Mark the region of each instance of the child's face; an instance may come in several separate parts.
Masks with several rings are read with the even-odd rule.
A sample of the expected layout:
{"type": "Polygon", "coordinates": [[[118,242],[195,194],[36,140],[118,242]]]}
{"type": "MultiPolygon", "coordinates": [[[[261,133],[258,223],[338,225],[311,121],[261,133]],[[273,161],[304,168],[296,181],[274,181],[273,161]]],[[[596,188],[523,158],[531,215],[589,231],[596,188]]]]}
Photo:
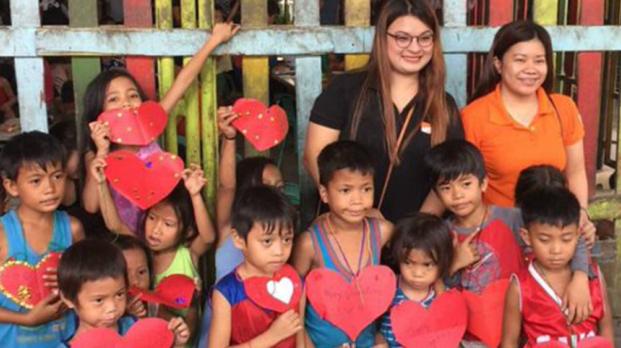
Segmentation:
{"type": "Polygon", "coordinates": [[[406,283],[407,286],[415,290],[427,291],[432,284],[438,279],[439,273],[439,269],[437,264],[433,260],[427,252],[419,249],[411,249],[406,260],[400,263],[401,280],[406,283]]]}
{"type": "Polygon", "coordinates": [[[149,289],[150,272],[148,266],[147,257],[142,249],[136,248],[123,250],[123,254],[126,261],[127,266],[128,278],[130,287],[136,287],[142,289],[149,289]]]}
{"type": "Polygon", "coordinates": [[[159,203],[150,209],[147,214],[145,222],[145,239],[149,248],[155,252],[169,249],[177,245],[178,235],[181,229],[180,222],[172,206],[167,203],[159,203]]]}
{"type": "Polygon", "coordinates": [[[282,189],[284,187],[284,183],[281,172],[276,166],[269,164],[264,169],[262,175],[262,184],[274,187],[278,189],[282,189]]]}
{"type": "Polygon", "coordinates": [[[118,320],[125,314],[127,300],[126,295],[126,284],[123,277],[115,278],[108,277],[98,280],[83,283],[77,297],[76,303],[63,299],[66,305],[70,308],[75,310],[80,320],[80,326],[84,328],[115,328],[118,320]]]}
{"type": "Polygon", "coordinates": [[[475,175],[469,174],[465,174],[460,176],[456,179],[449,182],[442,182],[436,185],[436,191],[444,206],[459,218],[466,218],[476,211],[482,204],[482,196],[487,187],[487,179],[480,181],[475,175]]]}
{"type": "Polygon", "coordinates": [[[374,188],[373,175],[369,173],[365,174],[347,169],[335,171],[327,186],[320,185],[320,195],[323,202],[329,205],[331,214],[349,223],[357,223],[363,220],[367,213],[373,207],[374,193],[374,188]]]}
{"type": "Polygon", "coordinates": [[[104,106],[103,110],[105,111],[122,108],[127,109],[131,109],[139,107],[142,102],[140,95],[136,86],[128,77],[117,77],[110,81],[105,93],[104,106]]]}
{"type": "Polygon", "coordinates": [[[562,269],[567,266],[574,255],[579,237],[579,230],[577,224],[573,224],[563,227],[540,223],[531,223],[527,230],[523,228],[521,231],[522,237],[527,245],[531,247],[537,263],[546,269],[551,270],[555,270],[562,269]]]}
{"type": "Polygon", "coordinates": [[[22,205],[41,213],[47,213],[55,211],[61,203],[64,194],[65,188],[66,175],[60,163],[49,163],[45,169],[34,163],[24,163],[19,169],[16,181],[4,178],[3,183],[6,190],[11,196],[19,198],[22,205]]]}
{"type": "Polygon", "coordinates": [[[244,255],[246,263],[251,266],[259,273],[266,275],[270,275],[279,270],[287,261],[291,253],[293,241],[293,231],[290,229],[283,229],[276,227],[271,233],[267,233],[261,224],[255,223],[249,232],[245,240],[235,232],[234,235],[234,243],[237,248],[241,250],[244,255]]]}

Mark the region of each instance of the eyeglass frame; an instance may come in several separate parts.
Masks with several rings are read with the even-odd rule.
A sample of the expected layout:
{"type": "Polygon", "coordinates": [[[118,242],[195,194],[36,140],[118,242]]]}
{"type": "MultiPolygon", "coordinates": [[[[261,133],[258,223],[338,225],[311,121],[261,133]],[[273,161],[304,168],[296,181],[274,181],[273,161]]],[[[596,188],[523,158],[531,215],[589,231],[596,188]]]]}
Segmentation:
{"type": "Polygon", "coordinates": [[[401,33],[400,35],[387,32],[387,35],[395,40],[395,44],[400,48],[404,49],[409,48],[415,39],[420,48],[426,48],[430,47],[434,44],[435,40],[435,34],[433,31],[429,30],[419,35],[415,36],[405,33],[401,33]],[[427,35],[430,34],[432,39],[428,45],[422,45],[420,41],[420,38],[427,35]],[[400,37],[405,37],[409,38],[409,41],[407,45],[403,46],[399,45],[397,39],[400,37]]]}

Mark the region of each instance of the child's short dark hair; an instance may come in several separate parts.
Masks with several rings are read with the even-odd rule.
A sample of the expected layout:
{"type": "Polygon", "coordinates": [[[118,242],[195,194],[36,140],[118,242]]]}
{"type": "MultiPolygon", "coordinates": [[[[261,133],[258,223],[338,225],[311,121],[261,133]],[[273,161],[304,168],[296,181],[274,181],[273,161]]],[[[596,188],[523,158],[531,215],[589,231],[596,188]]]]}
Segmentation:
{"type": "Polygon", "coordinates": [[[89,281],[95,281],[107,278],[123,278],[126,284],[128,283],[127,278],[127,271],[125,259],[120,249],[108,242],[97,239],[85,239],[74,244],[67,249],[62,255],[58,269],[58,283],[61,294],[68,300],[75,303],[79,293],[83,284],[89,281]]]}
{"type": "Polygon", "coordinates": [[[356,142],[347,140],[341,140],[327,145],[320,153],[317,160],[319,169],[319,180],[321,185],[327,186],[332,179],[335,172],[339,170],[346,169],[364,174],[374,174],[374,164],[370,154],[364,146],[356,142]]]}
{"type": "Polygon", "coordinates": [[[527,229],[531,223],[537,223],[560,227],[565,227],[574,224],[578,224],[580,216],[580,205],[574,194],[566,188],[562,187],[543,187],[538,189],[532,190],[524,196],[520,206],[524,225],[527,229]]]}
{"type": "Polygon", "coordinates": [[[534,165],[536,166],[531,166],[521,171],[516,184],[515,191],[515,205],[519,207],[522,203],[523,199],[530,191],[545,187],[553,186],[556,187],[566,187],[566,180],[562,172],[555,167],[550,165],[534,165]]]}
{"type": "Polygon", "coordinates": [[[429,171],[429,176],[432,187],[455,180],[463,175],[475,175],[480,181],[485,178],[486,174],[484,159],[480,151],[472,144],[467,141],[459,139],[460,140],[448,140],[432,148],[425,157],[425,164],[429,171]]]}
{"type": "Polygon", "coordinates": [[[1,177],[12,180],[16,180],[20,169],[26,164],[36,164],[44,170],[50,165],[60,164],[62,168],[65,168],[66,162],[66,151],[59,141],[50,135],[39,131],[32,131],[19,134],[10,139],[5,145],[0,156],[1,177]]]}
{"type": "Polygon", "coordinates": [[[261,224],[268,234],[285,229],[292,229],[294,225],[294,209],[282,193],[276,189],[272,187],[264,185],[260,185],[246,189],[242,192],[234,203],[233,210],[231,217],[231,225],[238,235],[246,239],[254,224],[261,224]]]}
{"type": "MultiPolygon", "coordinates": [[[[143,241],[133,236],[120,234],[116,235],[111,233],[110,235],[111,243],[117,247],[122,251],[131,250],[139,250],[144,252],[146,259],[147,263],[147,267],[152,278],[153,276],[153,264],[151,252],[143,241]]],[[[149,287],[152,287],[153,279],[149,279],[149,287]]]]}
{"type": "Polygon", "coordinates": [[[254,157],[249,157],[242,160],[236,165],[236,191],[239,193],[250,187],[262,185],[263,181],[263,173],[265,168],[269,165],[278,166],[275,162],[269,158],[262,156],[258,156],[254,157]]]}
{"type": "Polygon", "coordinates": [[[414,249],[425,251],[436,264],[439,270],[439,279],[448,275],[453,257],[453,246],[452,237],[448,225],[439,217],[430,214],[422,213],[416,213],[400,219],[395,226],[395,234],[389,248],[389,260],[395,270],[399,270],[399,264],[407,261],[410,251],[414,249]]]}
{"type": "Polygon", "coordinates": [[[65,148],[68,156],[72,151],[77,150],[77,135],[76,124],[74,120],[67,120],[55,124],[55,125],[50,128],[50,134],[60,142],[65,148]]]}

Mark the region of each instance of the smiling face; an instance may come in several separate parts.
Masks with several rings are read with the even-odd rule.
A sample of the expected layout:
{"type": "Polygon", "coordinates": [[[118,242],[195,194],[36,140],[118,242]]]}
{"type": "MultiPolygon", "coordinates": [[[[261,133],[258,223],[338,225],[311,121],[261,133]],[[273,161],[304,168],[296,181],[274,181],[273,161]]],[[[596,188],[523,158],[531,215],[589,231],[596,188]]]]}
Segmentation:
{"type": "Polygon", "coordinates": [[[105,111],[122,108],[125,109],[134,109],[139,107],[143,102],[137,87],[129,78],[120,76],[122,77],[117,77],[111,80],[106,89],[104,103],[103,111],[105,111]]]}
{"type": "Polygon", "coordinates": [[[432,60],[434,45],[433,30],[416,17],[409,15],[399,17],[390,24],[387,31],[388,35],[387,39],[387,56],[393,70],[397,73],[405,75],[417,74],[432,60]],[[413,38],[408,46],[405,45],[410,38],[413,38]],[[430,34],[432,39],[429,41],[430,34]]]}
{"type": "Polygon", "coordinates": [[[503,89],[513,94],[520,96],[532,96],[544,82],[548,72],[548,64],[546,60],[546,52],[544,46],[540,40],[536,39],[520,42],[515,44],[508,49],[502,57],[495,57],[494,64],[496,70],[501,77],[501,85],[503,89]]]}

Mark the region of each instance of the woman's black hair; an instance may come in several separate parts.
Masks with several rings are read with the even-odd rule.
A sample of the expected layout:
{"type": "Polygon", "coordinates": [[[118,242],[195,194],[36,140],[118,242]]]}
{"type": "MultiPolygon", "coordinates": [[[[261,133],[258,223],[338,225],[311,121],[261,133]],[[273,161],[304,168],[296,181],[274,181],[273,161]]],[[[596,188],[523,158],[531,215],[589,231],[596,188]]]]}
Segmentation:
{"type": "Polygon", "coordinates": [[[394,270],[399,271],[399,265],[407,260],[411,250],[416,249],[425,251],[438,267],[439,271],[438,277],[442,278],[448,275],[454,254],[452,237],[448,226],[441,218],[434,215],[423,213],[415,213],[399,220],[395,227],[395,234],[389,246],[389,262],[394,270]]]}

